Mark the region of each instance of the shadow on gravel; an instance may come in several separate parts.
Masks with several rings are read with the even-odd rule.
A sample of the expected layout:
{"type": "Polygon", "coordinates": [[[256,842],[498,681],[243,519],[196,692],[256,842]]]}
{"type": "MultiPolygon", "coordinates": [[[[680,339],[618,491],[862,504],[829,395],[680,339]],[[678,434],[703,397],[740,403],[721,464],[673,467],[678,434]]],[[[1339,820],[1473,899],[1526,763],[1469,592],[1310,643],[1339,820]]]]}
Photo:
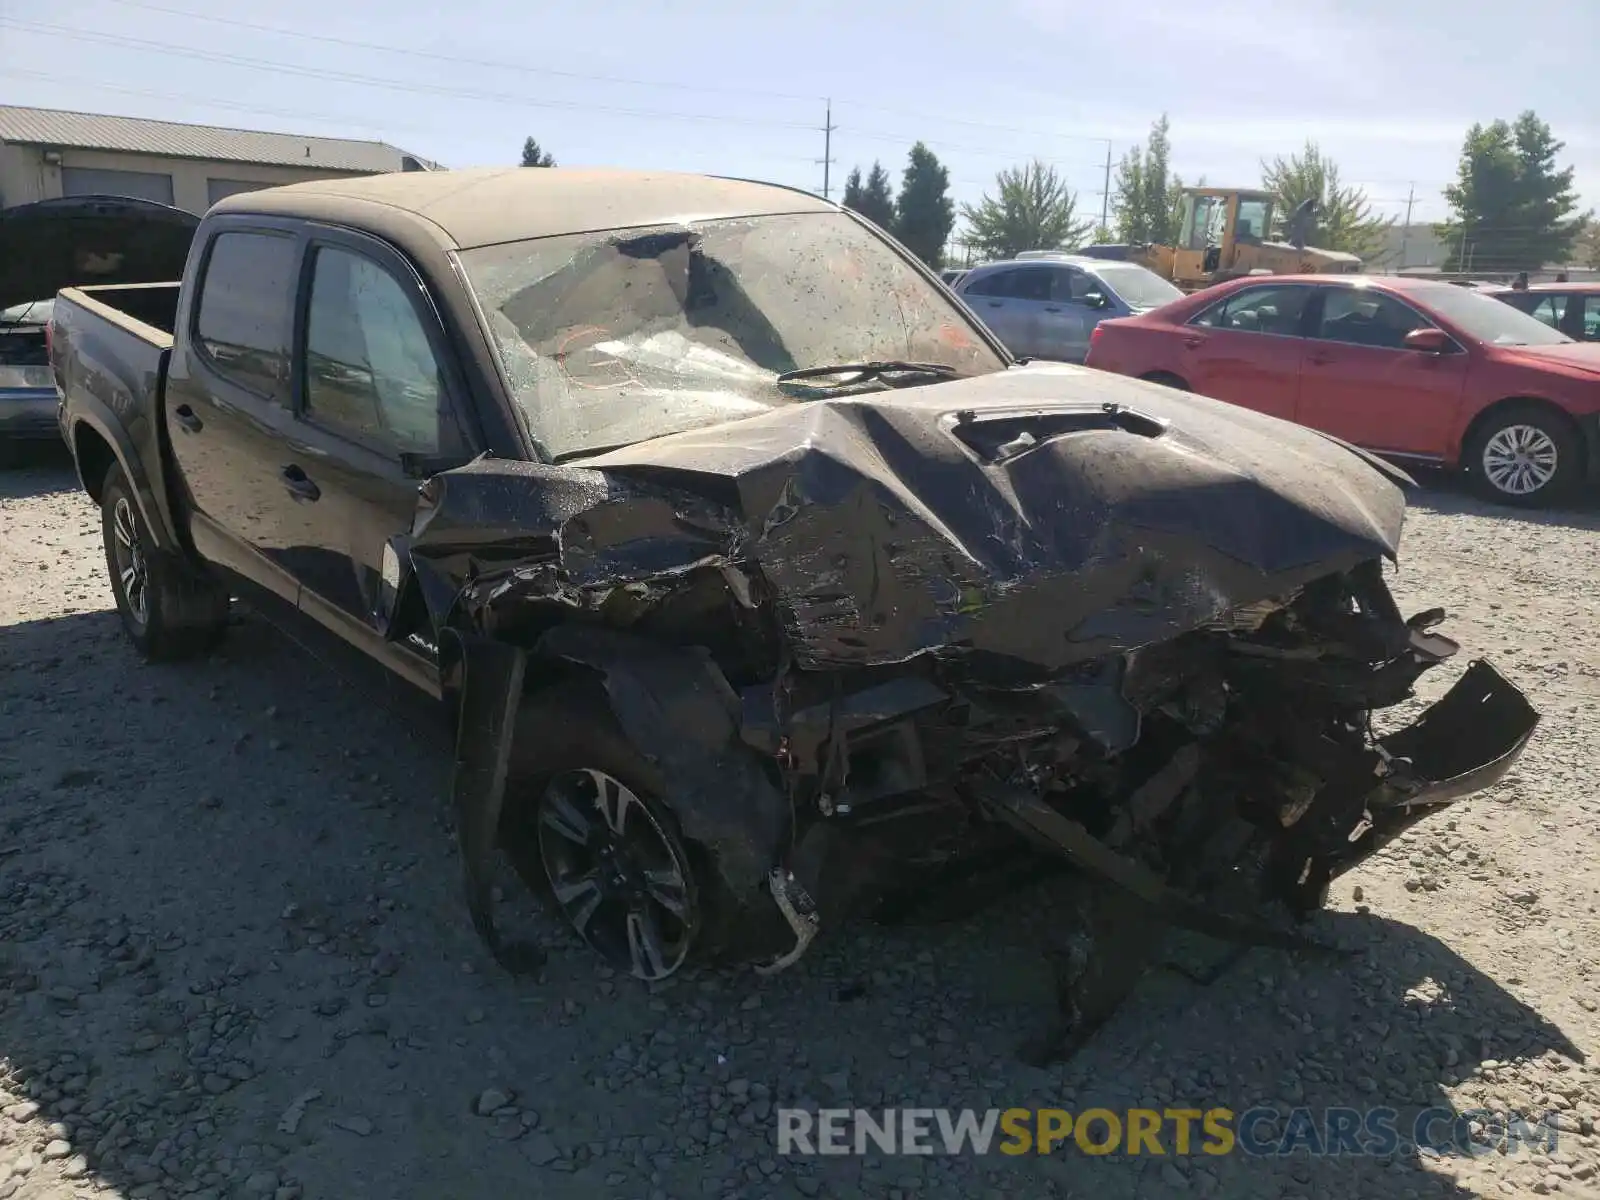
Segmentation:
{"type": "Polygon", "coordinates": [[[165,670],[137,665],[110,612],[0,627],[0,1038],[12,1100],[0,1162],[32,1188],[61,1171],[134,1197],[561,1198],[1034,1197],[1265,1196],[1462,1197],[1473,1194],[1416,1154],[1178,1157],[1169,1125],[1162,1157],[1055,1155],[781,1157],[776,1150],[777,1107],[1194,1108],[1392,1107],[1403,1140],[1420,1110],[1449,1107],[1443,1090],[1487,1062],[1578,1051],[1559,1031],[1434,937],[1377,916],[1326,914],[1314,926],[1354,953],[1329,965],[1256,950],[1209,988],[1157,972],[1074,1061],[1043,1072],[1020,1065],[1016,1046],[1046,1016],[1040,948],[1050,919],[1048,891],[1025,892],[954,926],[837,930],[792,972],[763,982],[746,970],[703,970],[649,991],[600,967],[545,917],[530,916],[553,958],[539,983],[513,983],[488,964],[466,920],[447,809],[448,741],[361,692],[347,688],[273,631],[248,618],[213,660],[165,670]]]}
{"type": "Polygon", "coordinates": [[[1545,510],[1520,508],[1486,501],[1472,494],[1459,476],[1441,471],[1414,472],[1421,487],[1409,493],[1408,502],[1412,507],[1425,509],[1445,515],[1463,515],[1491,518],[1508,523],[1595,531],[1600,530],[1600,494],[1581,495],[1572,503],[1564,507],[1545,510]]]}
{"type": "Polygon", "coordinates": [[[0,499],[16,499],[76,490],[78,486],[70,453],[64,443],[32,443],[21,446],[4,448],[0,457],[0,499]]]}

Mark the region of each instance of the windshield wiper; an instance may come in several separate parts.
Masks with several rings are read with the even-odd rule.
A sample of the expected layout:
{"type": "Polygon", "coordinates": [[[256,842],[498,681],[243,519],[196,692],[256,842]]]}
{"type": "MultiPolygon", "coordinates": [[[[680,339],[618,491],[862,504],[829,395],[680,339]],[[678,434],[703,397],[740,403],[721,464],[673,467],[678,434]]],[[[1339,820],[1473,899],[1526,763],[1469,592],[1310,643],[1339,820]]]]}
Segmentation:
{"type": "Polygon", "coordinates": [[[849,376],[833,386],[846,387],[892,375],[929,375],[942,379],[956,378],[960,373],[946,364],[897,360],[822,365],[784,372],[777,376],[777,383],[799,382],[834,376],[849,376]]]}

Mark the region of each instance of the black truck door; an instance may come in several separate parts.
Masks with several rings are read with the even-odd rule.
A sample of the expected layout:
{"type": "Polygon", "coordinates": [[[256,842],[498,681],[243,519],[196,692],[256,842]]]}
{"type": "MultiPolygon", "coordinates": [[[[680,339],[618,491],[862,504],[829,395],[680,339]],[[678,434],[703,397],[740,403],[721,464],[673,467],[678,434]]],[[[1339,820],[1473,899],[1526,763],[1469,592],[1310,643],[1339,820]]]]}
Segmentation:
{"type": "Polygon", "coordinates": [[[463,394],[437,314],[419,277],[401,256],[381,242],[349,232],[318,228],[311,233],[301,286],[295,360],[298,419],[283,452],[289,483],[300,491],[299,506],[315,517],[289,555],[290,567],[301,585],[300,610],[428,689],[434,690],[429,650],[412,642],[385,643],[382,578],[386,545],[411,530],[419,488],[427,473],[468,461],[473,454],[454,400],[463,394]]]}
{"type": "Polygon", "coordinates": [[[166,431],[190,503],[186,506],[190,537],[203,557],[294,605],[299,588],[285,560],[299,536],[298,517],[281,478],[283,440],[294,423],[291,370],[294,298],[304,240],[291,226],[227,217],[209,224],[202,262],[181,308],[165,392],[166,431]]]}

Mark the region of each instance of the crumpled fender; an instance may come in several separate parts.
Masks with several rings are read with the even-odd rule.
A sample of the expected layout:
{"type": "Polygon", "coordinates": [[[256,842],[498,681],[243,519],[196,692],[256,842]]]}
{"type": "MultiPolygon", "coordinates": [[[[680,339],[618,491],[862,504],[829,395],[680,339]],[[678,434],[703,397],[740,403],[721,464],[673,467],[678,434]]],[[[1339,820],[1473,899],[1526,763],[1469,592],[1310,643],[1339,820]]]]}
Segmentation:
{"type": "Polygon", "coordinates": [[[757,895],[778,858],[790,821],[789,803],[739,734],[740,700],[708,653],[698,648],[667,646],[603,627],[565,623],[543,633],[533,653],[584,666],[601,675],[614,714],[630,742],[660,768],[671,792],[662,798],[674,812],[686,837],[711,849],[726,887],[743,903],[757,895]]]}

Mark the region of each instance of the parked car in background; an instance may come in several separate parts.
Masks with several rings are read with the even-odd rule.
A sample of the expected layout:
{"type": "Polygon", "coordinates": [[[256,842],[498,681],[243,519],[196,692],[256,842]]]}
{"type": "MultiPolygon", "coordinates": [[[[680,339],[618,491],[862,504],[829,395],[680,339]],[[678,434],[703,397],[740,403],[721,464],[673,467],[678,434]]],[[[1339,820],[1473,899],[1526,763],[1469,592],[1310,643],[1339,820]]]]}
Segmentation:
{"type": "Polygon", "coordinates": [[[57,392],[50,372],[47,341],[47,326],[53,306],[52,299],[22,303],[0,311],[0,466],[8,466],[23,459],[30,445],[58,440],[57,413],[57,392]]]}
{"type": "Polygon", "coordinates": [[[954,286],[959,295],[1016,357],[1082,362],[1087,354],[1091,330],[1102,320],[1145,312],[1184,295],[1178,288],[1141,266],[1063,254],[1041,255],[988,264],[971,269],[954,286]]]}
{"type": "Polygon", "coordinates": [[[1498,501],[1531,506],[1559,501],[1600,466],[1600,346],[1582,344],[1489,295],[1445,283],[1392,277],[1329,278],[1301,276],[1233,280],[1143,315],[1099,325],[1087,360],[1088,365],[1201,393],[1316,428],[1382,455],[1466,470],[1479,492],[1498,501]]]}
{"type": "Polygon", "coordinates": [[[954,288],[967,273],[967,269],[945,269],[940,272],[942,281],[948,286],[954,288]]]}
{"type": "Polygon", "coordinates": [[[1505,287],[1495,287],[1489,294],[1578,341],[1600,342],[1600,282],[1582,283],[1554,283],[1533,285],[1523,291],[1505,287]]]}

